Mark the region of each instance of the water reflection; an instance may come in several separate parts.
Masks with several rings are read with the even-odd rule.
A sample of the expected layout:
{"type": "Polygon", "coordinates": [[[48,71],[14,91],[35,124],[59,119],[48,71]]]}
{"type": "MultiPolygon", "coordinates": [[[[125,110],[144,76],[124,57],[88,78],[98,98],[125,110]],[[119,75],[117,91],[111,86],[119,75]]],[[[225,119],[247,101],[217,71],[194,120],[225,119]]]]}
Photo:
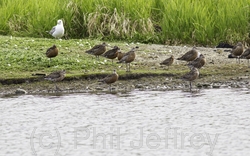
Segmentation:
{"type": "Polygon", "coordinates": [[[197,92],[173,91],[151,91],[113,92],[109,93],[103,92],[76,93],[72,94],[65,93],[61,94],[56,93],[39,95],[25,95],[4,97],[0,98],[0,115],[1,119],[0,126],[0,155],[30,155],[34,154],[39,155],[118,155],[176,155],[197,156],[210,154],[217,155],[245,155],[249,153],[249,146],[250,140],[249,136],[250,124],[249,89],[240,88],[238,89],[215,89],[201,90],[197,92]]]}

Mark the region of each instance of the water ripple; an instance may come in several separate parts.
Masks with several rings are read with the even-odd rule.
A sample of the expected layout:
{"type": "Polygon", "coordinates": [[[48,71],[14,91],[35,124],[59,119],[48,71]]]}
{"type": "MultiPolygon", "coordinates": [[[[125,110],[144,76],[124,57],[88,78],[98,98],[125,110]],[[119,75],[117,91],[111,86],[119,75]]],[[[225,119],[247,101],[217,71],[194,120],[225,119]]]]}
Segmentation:
{"type": "Polygon", "coordinates": [[[249,136],[250,124],[249,89],[240,88],[242,89],[215,89],[201,90],[193,93],[181,91],[137,91],[122,93],[117,92],[109,94],[103,93],[48,94],[38,95],[28,95],[4,97],[0,98],[0,114],[1,119],[0,126],[0,155],[29,155],[33,154],[42,155],[52,155],[56,154],[63,155],[160,155],[184,155],[188,156],[213,154],[216,155],[246,155],[249,151],[250,140],[249,136]]]}

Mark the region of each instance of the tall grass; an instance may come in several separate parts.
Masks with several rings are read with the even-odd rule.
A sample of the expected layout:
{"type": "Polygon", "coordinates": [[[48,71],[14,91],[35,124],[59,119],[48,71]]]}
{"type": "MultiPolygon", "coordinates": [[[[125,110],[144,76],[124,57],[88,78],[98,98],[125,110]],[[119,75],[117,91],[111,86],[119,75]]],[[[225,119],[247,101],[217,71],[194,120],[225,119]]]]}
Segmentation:
{"type": "Polygon", "coordinates": [[[51,29],[56,23],[57,19],[61,18],[64,20],[66,32],[65,38],[95,38],[111,40],[122,40],[146,42],[161,43],[168,43],[173,44],[178,43],[201,44],[216,44],[220,41],[226,41],[232,43],[239,41],[245,41],[249,42],[250,22],[250,0],[208,0],[204,1],[196,0],[41,0],[2,0],[0,3],[0,34],[7,35],[41,37],[51,37],[45,32],[51,29]]]}

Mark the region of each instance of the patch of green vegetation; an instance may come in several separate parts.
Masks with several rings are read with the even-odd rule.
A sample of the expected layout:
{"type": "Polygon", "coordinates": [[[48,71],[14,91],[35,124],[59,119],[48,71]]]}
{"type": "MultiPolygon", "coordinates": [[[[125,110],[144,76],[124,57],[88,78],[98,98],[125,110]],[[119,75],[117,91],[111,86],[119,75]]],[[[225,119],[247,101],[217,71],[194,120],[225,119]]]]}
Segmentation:
{"type": "Polygon", "coordinates": [[[207,0],[205,1],[195,0],[112,0],[44,0],[2,0],[0,3],[0,35],[8,35],[30,37],[49,37],[48,31],[55,25],[58,19],[63,19],[66,31],[65,38],[97,38],[112,41],[116,40],[137,41],[144,43],[159,43],[178,44],[182,43],[206,45],[214,45],[221,41],[226,41],[232,43],[239,41],[245,41],[249,43],[250,0],[218,0],[207,0]]]}
{"type": "MultiPolygon", "coordinates": [[[[102,77],[111,73],[115,68],[122,79],[133,78],[145,76],[171,76],[177,78],[190,71],[188,68],[182,64],[174,64],[168,68],[168,67],[153,66],[145,61],[136,61],[131,63],[131,72],[126,72],[126,64],[117,64],[117,59],[115,59],[113,64],[109,59],[100,56],[100,60],[98,60],[92,55],[85,53],[85,51],[97,44],[100,44],[104,41],[81,39],[63,40],[40,38],[17,37],[5,36],[0,36],[0,78],[1,80],[31,79],[35,79],[32,75],[37,73],[42,74],[48,74],[54,71],[65,69],[67,74],[66,79],[79,79],[93,76],[102,77]],[[53,58],[50,63],[48,59],[45,54],[46,50],[54,44],[59,48],[59,53],[57,57],[53,58]]],[[[247,66],[231,63],[217,66],[207,64],[204,68],[200,69],[200,78],[210,78],[214,76],[221,77],[227,77],[240,75],[244,75],[248,70],[247,66]]],[[[123,52],[127,52],[133,45],[131,44],[128,48],[128,43],[122,42],[107,42],[110,46],[106,49],[110,49],[115,45],[119,46],[123,52]]],[[[145,47],[149,45],[143,44],[139,44],[140,49],[145,49],[137,52],[146,57],[140,60],[147,58],[147,54],[152,51],[147,51],[145,47]]]]}
{"type": "Polygon", "coordinates": [[[25,38],[5,36],[0,36],[0,49],[1,47],[0,56],[0,71],[1,73],[0,78],[18,78],[31,77],[32,73],[46,73],[51,72],[56,70],[60,70],[64,69],[68,71],[69,75],[72,74],[72,75],[81,73],[82,74],[90,72],[93,73],[102,71],[103,72],[108,71],[112,68],[117,68],[117,63],[112,64],[111,61],[105,58],[101,57],[99,61],[93,56],[85,53],[85,49],[86,50],[90,48],[95,44],[99,44],[102,42],[95,40],[58,40],[52,39],[30,38],[25,38]],[[47,58],[45,54],[47,49],[54,44],[58,46],[59,52],[58,56],[54,58],[49,63],[49,58],[47,58]]]}

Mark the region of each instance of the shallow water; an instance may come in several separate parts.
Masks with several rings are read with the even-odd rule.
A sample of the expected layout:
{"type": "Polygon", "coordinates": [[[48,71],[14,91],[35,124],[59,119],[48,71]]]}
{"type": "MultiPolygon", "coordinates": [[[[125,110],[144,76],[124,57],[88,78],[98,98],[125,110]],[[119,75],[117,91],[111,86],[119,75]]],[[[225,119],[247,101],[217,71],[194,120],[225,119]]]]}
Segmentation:
{"type": "Polygon", "coordinates": [[[248,155],[250,151],[250,103],[248,99],[250,91],[249,89],[208,89],[193,93],[179,91],[134,91],[126,93],[115,93],[111,94],[97,93],[87,93],[32,95],[13,96],[0,98],[0,114],[1,118],[0,127],[0,155],[41,155],[45,156],[54,155],[73,155],[71,156],[104,155],[141,155],[145,156],[154,155],[181,155],[190,156],[213,155],[248,155]]]}

